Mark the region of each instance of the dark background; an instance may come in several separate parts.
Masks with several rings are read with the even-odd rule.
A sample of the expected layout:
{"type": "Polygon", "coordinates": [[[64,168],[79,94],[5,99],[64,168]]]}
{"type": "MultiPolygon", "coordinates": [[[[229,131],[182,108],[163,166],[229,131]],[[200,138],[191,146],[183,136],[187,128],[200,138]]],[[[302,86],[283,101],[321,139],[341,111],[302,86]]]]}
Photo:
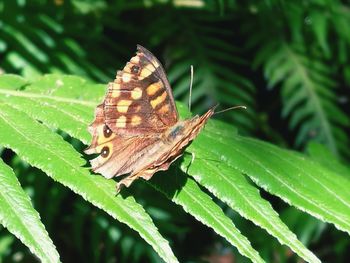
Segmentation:
{"type": "MultiPolygon", "coordinates": [[[[72,1],[58,0],[46,1],[0,0],[0,69],[2,73],[15,73],[34,81],[44,73],[61,73],[78,75],[95,82],[106,83],[114,79],[116,70],[121,69],[134,53],[137,44],[141,44],[153,52],[165,66],[176,100],[188,103],[191,64],[195,68],[192,103],[193,113],[202,113],[211,106],[219,103],[220,109],[243,104],[249,109],[226,112],[215,116],[237,127],[241,134],[266,140],[283,147],[305,152],[311,141],[323,144],[341,161],[348,165],[350,160],[349,141],[350,27],[350,1],[326,0],[284,1],[280,0],[216,1],[195,0],[93,1],[76,0],[72,1]]],[[[63,262],[160,262],[158,256],[139,236],[127,227],[116,222],[40,172],[24,163],[7,149],[1,156],[15,168],[22,184],[31,196],[34,204],[59,251],[63,262]]],[[[197,262],[201,260],[216,262],[245,262],[238,252],[225,241],[174,204],[169,204],[162,195],[141,183],[133,187],[136,198],[143,204],[159,228],[160,233],[168,239],[180,262],[197,262]]],[[[283,203],[263,191],[262,196],[270,200],[282,219],[323,262],[345,262],[350,256],[350,241],[347,235],[283,203]]],[[[267,262],[301,262],[288,248],[280,246],[276,240],[221,204],[222,207],[267,262]]],[[[0,257],[6,262],[31,262],[35,260],[25,247],[4,229],[0,230],[0,257]]]]}

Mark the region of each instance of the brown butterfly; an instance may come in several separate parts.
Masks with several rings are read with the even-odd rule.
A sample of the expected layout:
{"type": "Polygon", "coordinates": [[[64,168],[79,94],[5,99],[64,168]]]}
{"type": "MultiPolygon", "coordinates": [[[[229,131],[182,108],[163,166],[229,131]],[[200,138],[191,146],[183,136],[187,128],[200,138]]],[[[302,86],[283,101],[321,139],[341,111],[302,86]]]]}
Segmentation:
{"type": "Polygon", "coordinates": [[[186,146],[196,137],[207,121],[214,114],[214,107],[203,115],[180,121],[169,82],[161,64],[152,53],[138,44],[136,56],[132,57],[122,71],[118,71],[114,82],[109,83],[107,93],[103,102],[97,106],[95,113],[95,119],[89,127],[89,131],[93,137],[91,145],[84,151],[89,154],[100,153],[98,157],[90,161],[93,171],[101,174],[108,179],[115,176],[128,175],[117,184],[117,193],[122,185],[128,186],[139,177],[149,180],[156,171],[167,170],[171,163],[181,156],[186,146]]]}

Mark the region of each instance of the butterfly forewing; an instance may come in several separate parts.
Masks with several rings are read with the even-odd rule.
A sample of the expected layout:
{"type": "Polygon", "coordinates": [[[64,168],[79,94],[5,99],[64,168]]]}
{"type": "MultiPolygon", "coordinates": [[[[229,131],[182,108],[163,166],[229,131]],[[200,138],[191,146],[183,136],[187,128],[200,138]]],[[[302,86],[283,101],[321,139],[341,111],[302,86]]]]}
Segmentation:
{"type": "Polygon", "coordinates": [[[104,108],[105,122],[112,131],[121,135],[139,135],[156,134],[167,129],[170,126],[174,125],[178,120],[178,116],[171,90],[163,69],[159,61],[148,51],[140,46],[138,46],[138,52],[125,66],[123,70],[118,72],[115,81],[109,84],[108,91],[104,103],[104,108]]]}

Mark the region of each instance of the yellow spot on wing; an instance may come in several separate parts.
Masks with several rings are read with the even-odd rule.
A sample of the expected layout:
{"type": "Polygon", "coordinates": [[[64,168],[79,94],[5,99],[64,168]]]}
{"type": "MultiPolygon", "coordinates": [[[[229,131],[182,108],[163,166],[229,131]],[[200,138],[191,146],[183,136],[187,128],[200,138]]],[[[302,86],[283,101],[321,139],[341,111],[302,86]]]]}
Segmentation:
{"type": "Polygon", "coordinates": [[[154,66],[151,64],[147,64],[142,70],[140,74],[141,79],[145,78],[152,74],[155,70],[154,66]]]}
{"type": "Polygon", "coordinates": [[[126,113],[129,107],[132,102],[131,100],[120,100],[117,104],[117,111],[121,113],[126,113]]]}
{"type": "Polygon", "coordinates": [[[155,99],[150,102],[153,109],[158,105],[160,104],[166,99],[167,95],[166,91],[165,90],[162,94],[155,99]]]}
{"type": "Polygon", "coordinates": [[[115,98],[120,96],[120,90],[113,90],[112,93],[112,97],[115,98]]]}
{"type": "Polygon", "coordinates": [[[135,111],[133,112],[139,112],[141,109],[141,105],[136,105],[138,106],[135,106],[133,110],[135,111]]]}
{"type": "Polygon", "coordinates": [[[120,116],[120,117],[116,119],[116,127],[119,128],[124,128],[126,125],[126,117],[124,116],[120,116]]]}
{"type": "Polygon", "coordinates": [[[136,56],[132,57],[130,61],[135,64],[138,64],[140,60],[140,57],[139,56],[136,56]]]}
{"type": "Polygon", "coordinates": [[[157,91],[163,87],[162,82],[160,81],[157,82],[152,84],[148,86],[146,90],[148,95],[150,96],[154,95],[157,91]]]}
{"type": "Polygon", "coordinates": [[[133,64],[132,65],[129,61],[123,69],[124,72],[131,73],[131,67],[133,64]]]}
{"type": "Polygon", "coordinates": [[[113,98],[119,97],[120,95],[120,84],[114,83],[112,87],[112,94],[111,94],[113,98]]]}
{"type": "Polygon", "coordinates": [[[159,66],[158,62],[154,59],[152,59],[152,64],[155,65],[153,66],[157,68],[159,66]]]}
{"type": "Polygon", "coordinates": [[[137,88],[139,87],[135,88],[131,91],[131,98],[135,100],[140,99],[142,96],[142,92],[141,88],[137,88]]]}
{"type": "Polygon", "coordinates": [[[120,89],[120,84],[116,83],[113,83],[112,86],[113,89],[120,89]]]}
{"type": "Polygon", "coordinates": [[[126,83],[130,81],[131,77],[132,76],[128,73],[123,73],[122,75],[122,79],[124,83],[126,83]]]}
{"type": "Polygon", "coordinates": [[[165,105],[161,107],[158,111],[160,114],[165,114],[169,112],[169,105],[165,105]]]}
{"type": "Polygon", "coordinates": [[[132,126],[136,126],[140,124],[141,122],[141,117],[140,116],[134,115],[131,120],[131,124],[132,126]]]}

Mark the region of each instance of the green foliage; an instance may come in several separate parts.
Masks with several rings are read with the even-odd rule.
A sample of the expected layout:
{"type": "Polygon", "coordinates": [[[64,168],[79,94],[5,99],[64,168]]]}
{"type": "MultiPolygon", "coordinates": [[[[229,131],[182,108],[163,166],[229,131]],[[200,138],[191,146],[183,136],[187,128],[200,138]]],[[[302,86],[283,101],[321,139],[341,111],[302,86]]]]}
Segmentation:
{"type": "MultiPolygon", "coordinates": [[[[350,7],[347,2],[337,0],[297,1],[234,1],[178,0],[92,1],[84,0],[26,1],[19,0],[0,2],[0,73],[9,73],[0,77],[0,145],[2,181],[13,196],[0,204],[2,209],[15,209],[10,200],[20,200],[18,210],[27,212],[28,216],[11,219],[0,215],[2,224],[8,229],[0,229],[0,257],[7,261],[33,261],[32,257],[25,247],[42,260],[57,261],[57,253],[46,231],[53,240],[63,262],[79,259],[85,262],[142,262],[176,261],[174,253],[180,262],[230,254],[238,261],[246,262],[238,253],[255,262],[268,261],[298,261],[296,254],[308,262],[318,262],[311,249],[321,260],[343,262],[349,255],[349,170],[350,150],[349,133],[350,115],[349,98],[350,72],[349,54],[350,38],[350,7]],[[214,117],[233,124],[238,128],[216,121],[210,121],[206,128],[188,149],[183,158],[168,171],[155,175],[147,185],[139,181],[120,196],[114,197],[114,182],[91,174],[81,153],[91,139],[86,127],[92,121],[94,108],[104,97],[106,85],[134,52],[137,43],[151,50],[164,65],[177,100],[187,104],[189,95],[190,65],[194,66],[192,109],[194,113],[201,113],[216,103],[220,109],[243,104],[249,109],[220,113],[214,117]],[[241,136],[246,135],[269,140],[283,148],[241,136]],[[286,147],[305,152],[309,155],[282,150],[286,147]]],[[[179,104],[181,116],[189,116],[183,105],[179,104]]]]}
{"type": "MultiPolygon", "coordinates": [[[[194,65],[194,73],[192,97],[192,103],[195,110],[201,112],[217,102],[221,103],[220,107],[229,107],[235,105],[246,105],[248,110],[234,113],[228,113],[229,120],[240,126],[243,133],[248,133],[255,130],[254,117],[256,113],[255,106],[255,88],[252,82],[243,75],[243,70],[247,68],[248,61],[237,51],[240,50],[229,42],[234,40],[234,32],[228,30],[223,27],[227,21],[227,18],[219,19],[215,19],[215,25],[213,22],[214,17],[209,14],[203,19],[203,14],[194,12],[189,12],[179,17],[178,22],[181,28],[181,32],[176,32],[177,28],[172,33],[177,35],[176,41],[171,43],[171,46],[182,46],[181,50],[175,48],[166,53],[169,60],[169,78],[174,87],[174,95],[184,102],[188,101],[189,88],[190,78],[189,65],[194,65]],[[237,67],[237,73],[231,70],[237,67]],[[196,39],[196,41],[187,41],[190,39],[196,39]]],[[[153,23],[158,24],[157,20],[153,23]]]]}
{"type": "MultiPolygon", "coordinates": [[[[87,77],[95,79],[108,79],[106,72],[95,66],[95,62],[89,58],[89,54],[80,47],[80,43],[87,40],[84,35],[80,33],[82,40],[77,39],[78,35],[76,34],[88,20],[80,21],[71,21],[72,17],[67,19],[64,14],[64,9],[55,5],[55,1],[50,1],[46,6],[41,6],[43,12],[38,13],[33,11],[37,9],[38,5],[35,1],[26,3],[21,1],[5,1],[0,4],[0,9],[2,28],[2,36],[0,41],[1,51],[5,54],[3,66],[9,71],[20,73],[30,79],[40,76],[41,72],[74,73],[87,77]],[[64,25],[63,21],[72,25],[70,34],[64,25]],[[16,46],[16,49],[12,49],[11,46],[16,46]]],[[[101,30],[98,26],[89,31],[91,35],[96,34],[101,30]]]]}
{"type": "MultiPolygon", "coordinates": [[[[350,182],[341,176],[295,153],[289,152],[267,144],[238,136],[229,126],[212,122],[188,150],[198,157],[188,166],[189,159],[185,158],[183,169],[193,176],[195,180],[243,216],[264,228],[282,243],[287,245],[303,258],[310,262],[318,262],[317,258],[303,246],[283,223],[267,201],[261,198],[255,186],[251,185],[242,174],[247,175],[258,185],[268,191],[279,196],[289,203],[325,221],[335,224],[339,229],[350,232],[350,209],[348,205],[350,200],[347,190],[350,186],[350,182]],[[207,151],[211,144],[216,146],[211,150],[207,151]],[[320,197],[319,192],[325,193],[320,197]]],[[[119,195],[115,196],[114,182],[95,175],[91,175],[87,169],[83,168],[84,162],[73,148],[58,135],[47,127],[61,129],[80,140],[86,142],[90,139],[87,133],[74,132],[86,127],[93,117],[93,109],[99,103],[87,98],[99,98],[105,87],[87,83],[77,77],[53,75],[48,75],[33,83],[29,83],[16,76],[4,75],[1,79],[1,104],[0,125],[3,132],[2,145],[13,150],[19,156],[30,164],[42,170],[49,176],[66,186],[109,214],[138,232],[167,262],[177,262],[166,242],[161,236],[146,213],[131,196],[119,195]],[[74,116],[78,119],[71,121],[72,111],[80,112],[74,116]],[[19,79],[17,87],[10,86],[14,81],[19,79]],[[82,86],[84,91],[77,92],[82,86]]],[[[155,182],[155,187],[201,221],[209,226],[238,248],[241,253],[256,263],[262,260],[243,235],[239,233],[222,211],[191,179],[187,179],[185,175],[172,175],[173,183],[155,182]]]]}
{"type": "Polygon", "coordinates": [[[321,61],[313,60],[306,56],[306,49],[292,47],[287,44],[283,44],[280,46],[271,45],[261,52],[259,59],[267,61],[265,67],[265,74],[269,80],[269,85],[273,87],[282,82],[282,88],[281,92],[284,105],[282,113],[283,117],[290,117],[289,126],[290,130],[298,128],[298,133],[295,142],[298,147],[306,140],[313,139],[325,144],[337,155],[339,151],[346,154],[349,142],[344,128],[350,125],[349,119],[336,104],[336,95],[333,91],[336,87],[336,82],[330,77],[328,67],[321,61]],[[269,57],[268,61],[266,56],[269,57]]]}
{"type": "Polygon", "coordinates": [[[30,248],[33,253],[43,262],[59,262],[59,256],[40,219],[39,215],[32,206],[27,195],[20,186],[18,181],[10,167],[9,167],[0,159],[0,223],[4,226],[30,248]]]}
{"type": "MultiPolygon", "coordinates": [[[[39,84],[27,89],[29,93],[17,90],[18,94],[7,94],[4,90],[3,103],[9,97],[9,104],[2,103],[0,106],[1,110],[0,122],[4,138],[1,145],[12,149],[22,158],[32,165],[42,170],[54,179],[65,185],[98,207],[103,209],[112,216],[122,222],[127,223],[131,228],[136,229],[143,238],[152,245],[162,258],[169,262],[177,262],[166,242],[160,235],[150,219],[141,206],[137,205],[131,196],[124,198],[120,195],[116,196],[114,183],[100,177],[94,178],[87,169],[83,168],[85,161],[74,150],[72,146],[64,142],[60,136],[54,133],[44,126],[36,122],[34,118],[38,118],[48,126],[56,117],[62,121],[71,114],[69,110],[73,107],[79,108],[79,104],[76,98],[76,92],[82,81],[72,82],[69,77],[66,82],[64,78],[54,77],[49,78],[49,86],[53,87],[50,91],[42,89],[43,85],[39,84]],[[53,110],[40,111],[46,118],[42,118],[36,114],[39,110],[34,103],[45,104],[53,110]],[[54,101],[53,103],[35,95],[49,92],[54,101]],[[16,97],[21,97],[22,93],[33,106],[32,108],[21,100],[17,101],[16,97]],[[29,107],[34,111],[28,114],[23,114],[29,107]],[[66,97],[59,97],[63,89],[66,97]],[[57,100],[61,102],[59,106],[55,104],[57,100]]],[[[84,106],[90,105],[91,112],[84,112],[89,117],[93,111],[92,102],[82,101],[84,106]]],[[[94,87],[86,85],[85,89],[93,91],[94,87]]],[[[76,131],[80,127],[73,126],[76,131]]],[[[42,81],[47,83],[47,78],[42,81]]],[[[86,128],[88,123],[84,123],[86,128]]]]}
{"type": "Polygon", "coordinates": [[[337,1],[309,1],[303,6],[296,2],[285,3],[281,5],[273,4],[271,6],[259,5],[257,14],[261,20],[269,14],[276,20],[275,14],[281,16],[280,23],[271,23],[269,27],[261,26],[257,31],[256,24],[247,23],[248,32],[253,30],[258,32],[250,41],[252,46],[259,47],[255,61],[255,65],[262,65],[265,77],[270,88],[281,88],[281,93],[283,106],[282,117],[289,117],[288,124],[289,129],[298,131],[295,141],[296,146],[300,146],[311,140],[317,141],[326,145],[335,154],[348,157],[349,140],[347,134],[350,123],[348,116],[342,111],[338,96],[341,91],[341,83],[337,70],[348,58],[344,47],[350,44],[347,39],[341,39],[346,35],[345,31],[339,29],[338,25],[350,20],[349,13],[339,13],[340,9],[347,8],[337,1]],[[330,46],[331,36],[337,34],[341,37],[336,45],[330,46]],[[272,33],[277,38],[269,38],[272,33]]]}

